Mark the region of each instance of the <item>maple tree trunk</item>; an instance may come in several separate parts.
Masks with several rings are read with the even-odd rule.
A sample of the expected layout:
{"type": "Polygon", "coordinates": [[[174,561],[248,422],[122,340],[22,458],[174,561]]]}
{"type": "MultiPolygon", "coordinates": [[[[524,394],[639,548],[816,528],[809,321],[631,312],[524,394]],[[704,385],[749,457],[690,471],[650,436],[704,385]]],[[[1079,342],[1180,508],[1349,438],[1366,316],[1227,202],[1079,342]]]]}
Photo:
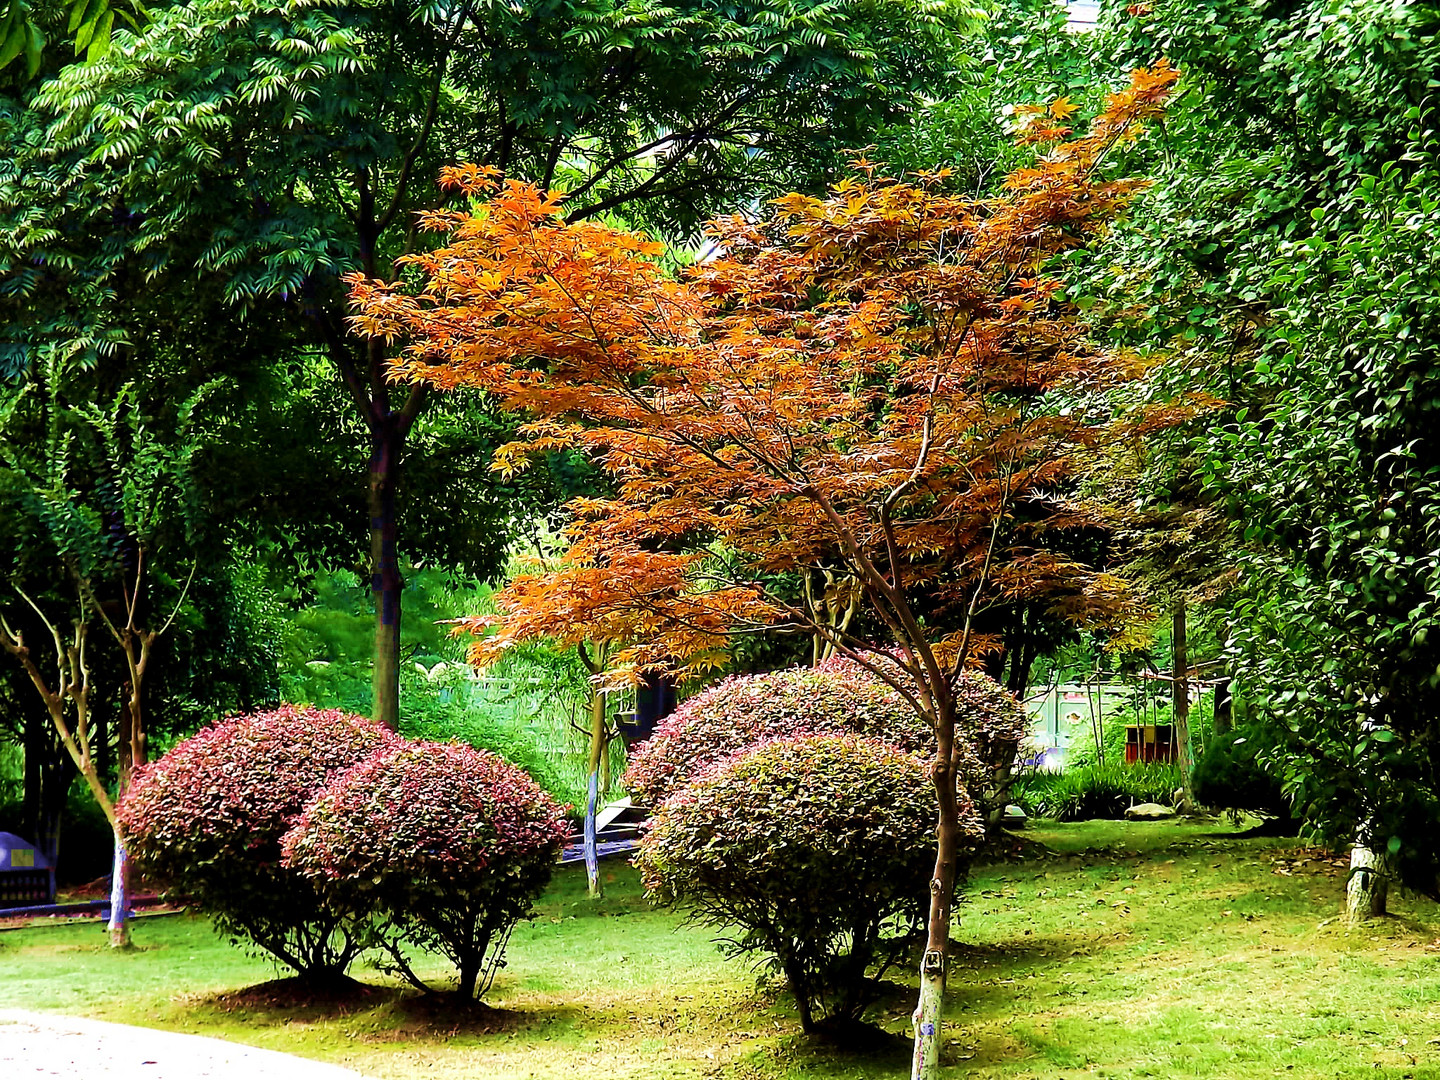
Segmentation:
{"type": "Polygon", "coordinates": [[[591,705],[591,725],[587,780],[587,797],[584,821],[584,853],[589,893],[589,897],[597,899],[603,895],[603,887],[599,876],[596,831],[596,820],[600,771],[606,744],[606,698],[602,690],[592,690],[591,705]]]}
{"type": "Polygon", "coordinates": [[[1174,737],[1181,780],[1182,799],[1185,809],[1193,809],[1195,804],[1192,781],[1193,765],[1189,725],[1189,702],[1187,616],[1184,599],[1178,601],[1173,613],[1172,632],[1172,656],[1174,737]]]}
{"type": "Polygon", "coordinates": [[[920,968],[919,1001],[912,1017],[914,1040],[911,1080],[939,1080],[939,1053],[943,1038],[944,995],[947,965],[951,909],[959,844],[959,815],[956,794],[956,775],[953,755],[954,729],[953,708],[947,705],[942,709],[937,728],[937,752],[931,769],[939,805],[937,828],[937,857],[931,880],[926,945],[920,968]]]}
{"type": "Polygon", "coordinates": [[[400,573],[397,549],[396,490],[398,464],[404,438],[391,422],[371,434],[372,448],[369,471],[369,507],[370,517],[372,592],[376,618],[373,669],[373,719],[390,730],[397,730],[399,717],[399,661],[403,579],[400,573]]]}
{"type": "Polygon", "coordinates": [[[1230,732],[1233,728],[1233,698],[1230,677],[1222,676],[1217,682],[1214,693],[1214,733],[1218,735],[1230,732]]]}

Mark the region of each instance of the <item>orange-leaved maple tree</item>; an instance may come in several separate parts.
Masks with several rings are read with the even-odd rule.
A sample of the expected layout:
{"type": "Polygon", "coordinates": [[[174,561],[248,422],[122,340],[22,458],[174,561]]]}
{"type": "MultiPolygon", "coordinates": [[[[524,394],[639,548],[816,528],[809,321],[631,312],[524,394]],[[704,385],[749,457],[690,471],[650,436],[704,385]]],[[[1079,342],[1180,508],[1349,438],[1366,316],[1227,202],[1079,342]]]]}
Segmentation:
{"type": "Polygon", "coordinates": [[[887,680],[935,729],[939,827],[920,1003],[915,1015],[917,1075],[935,1076],[957,848],[955,676],[988,645],[973,629],[986,604],[1046,596],[1078,623],[1117,618],[1128,601],[1122,581],[1058,553],[1057,537],[1104,523],[1070,492],[1098,447],[1178,420],[1196,403],[1123,404],[1143,396],[1123,393],[1144,371],[1135,358],[1090,347],[1052,269],[1056,255],[1094,238],[1142,184],[1108,174],[1107,160],[1161,112],[1178,76],[1165,62],[1135,73],[1081,135],[1068,127],[1069,102],[1025,114],[1037,162],[1011,175],[1001,196],[978,200],[947,193],[943,173],[893,180],[861,158],[825,198],[786,195],[762,221],[735,215],[710,225],[713,256],[677,274],[655,240],[589,221],[566,222],[564,199],[469,165],[446,170],[443,183],[480,200],[474,212],[430,212],[422,224],[449,234],[442,248],[410,259],[423,285],[350,279],[358,331],[404,344],[392,376],[446,388],[477,387],[527,418],[519,440],[497,452],[495,469],[517,471],[536,453],[578,449],[604,468],[613,494],[573,500],[567,552],[552,569],[515,578],[498,596],[499,622],[473,621],[478,663],[525,639],[610,643],[612,674],[650,670],[685,676],[720,663],[735,635],[759,630],[805,632],[887,680]],[[834,614],[858,596],[890,638],[868,641],[834,614]]]}

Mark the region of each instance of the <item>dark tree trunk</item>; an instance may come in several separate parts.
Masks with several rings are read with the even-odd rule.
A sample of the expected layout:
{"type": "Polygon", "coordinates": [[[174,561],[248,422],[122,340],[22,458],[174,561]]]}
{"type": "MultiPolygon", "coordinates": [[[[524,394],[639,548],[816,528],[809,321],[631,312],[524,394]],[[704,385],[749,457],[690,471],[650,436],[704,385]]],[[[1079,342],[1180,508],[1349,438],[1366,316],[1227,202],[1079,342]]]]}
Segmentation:
{"type": "Polygon", "coordinates": [[[1035,649],[1025,638],[1012,655],[1009,672],[1005,684],[1006,688],[1018,697],[1024,697],[1028,688],[1031,672],[1035,658],[1035,649]]]}
{"type": "Polygon", "coordinates": [[[1194,807],[1192,780],[1193,763],[1189,725],[1189,700],[1187,618],[1185,601],[1181,599],[1177,603],[1173,613],[1172,634],[1172,655],[1174,738],[1176,743],[1176,756],[1181,777],[1183,802],[1188,810],[1194,807]]]}
{"type": "Polygon", "coordinates": [[[45,712],[26,711],[23,723],[23,828],[29,833],[25,838],[31,840],[53,863],[59,858],[61,830],[69,789],[78,771],[73,761],[55,736],[50,719],[45,712]]]}
{"type": "Polygon", "coordinates": [[[458,995],[464,1000],[469,1001],[474,999],[478,982],[481,963],[481,956],[477,954],[464,957],[459,966],[459,979],[457,989],[458,995]]]}
{"type": "Polygon", "coordinates": [[[1220,678],[1217,682],[1214,693],[1214,731],[1217,736],[1231,731],[1234,725],[1233,716],[1233,698],[1231,690],[1231,680],[1227,677],[1220,678]]]}
{"type": "Polygon", "coordinates": [[[392,730],[399,728],[399,662],[403,580],[398,559],[396,498],[399,458],[403,449],[404,435],[397,417],[391,414],[372,432],[369,474],[369,495],[372,589],[376,618],[373,670],[373,720],[392,730]]]}

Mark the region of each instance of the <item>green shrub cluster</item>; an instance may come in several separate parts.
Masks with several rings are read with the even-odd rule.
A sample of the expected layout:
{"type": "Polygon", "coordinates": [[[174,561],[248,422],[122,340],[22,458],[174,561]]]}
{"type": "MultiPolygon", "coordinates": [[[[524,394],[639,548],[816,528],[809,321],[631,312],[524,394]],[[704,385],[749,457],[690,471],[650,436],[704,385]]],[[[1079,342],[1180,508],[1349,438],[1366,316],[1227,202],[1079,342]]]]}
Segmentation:
{"type": "MultiPolygon", "coordinates": [[[[1170,702],[1161,702],[1146,708],[1128,706],[1107,712],[1104,717],[1101,743],[1105,765],[1123,763],[1127,726],[1138,724],[1173,725],[1173,711],[1170,702]]],[[[1213,693],[1206,693],[1191,704],[1189,719],[1192,746],[1197,758],[1206,751],[1213,741],[1213,693]]],[[[1090,766],[1099,763],[1092,726],[1088,720],[1083,719],[1071,727],[1065,761],[1067,767],[1090,766]]]]}
{"type": "Polygon", "coordinates": [[[1289,821],[1291,814],[1290,801],[1284,797],[1280,781],[1266,771],[1259,759],[1269,744],[1263,729],[1246,727],[1214,740],[1197,763],[1192,780],[1196,799],[1202,805],[1219,810],[1250,811],[1289,821]]]}
{"type": "Polygon", "coordinates": [[[1108,762],[1104,765],[1084,765],[1056,773],[1032,773],[1016,778],[1011,789],[1011,800],[1032,816],[1053,818],[1062,821],[1078,821],[1099,818],[1120,819],[1130,806],[1150,802],[1173,805],[1175,790],[1182,785],[1178,766],[1170,763],[1141,763],[1129,764],[1108,762]]]}

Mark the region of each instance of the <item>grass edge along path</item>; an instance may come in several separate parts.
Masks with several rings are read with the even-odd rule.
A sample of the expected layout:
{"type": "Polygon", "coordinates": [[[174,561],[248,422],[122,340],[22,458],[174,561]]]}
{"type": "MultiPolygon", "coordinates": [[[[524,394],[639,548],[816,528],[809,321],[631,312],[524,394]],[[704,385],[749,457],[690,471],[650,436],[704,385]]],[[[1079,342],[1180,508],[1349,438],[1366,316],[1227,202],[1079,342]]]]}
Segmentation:
{"type": "MultiPolygon", "coordinates": [[[[1440,1080],[1440,907],[1412,897],[1394,897],[1395,916],[1351,932],[1336,920],[1345,877],[1340,863],[1293,841],[1237,838],[1220,823],[1042,823],[1028,834],[1054,854],[978,868],[959,910],[945,1071],[955,1078],[1202,1077],[1233,1080],[1285,1077],[1377,1077],[1440,1080]]],[[[596,906],[585,897],[583,873],[563,871],[542,901],[538,918],[518,929],[486,1011],[471,1018],[433,1009],[362,966],[354,974],[378,988],[368,999],[301,1006],[250,987],[276,977],[273,966],[217,939],[203,919],[151,919],[136,927],[139,955],[111,956],[97,927],[36,928],[0,936],[0,1007],[47,1010],[207,1035],[332,1062],[378,1078],[460,1077],[490,1080],[616,1080],[712,1077],[739,1080],[855,1080],[906,1075],[904,1040],[858,1055],[812,1045],[800,1036],[788,998],[774,979],[721,957],[707,934],[644,904],[631,869],[609,863],[606,899],[596,906]]],[[[886,1030],[903,1035],[913,1000],[904,974],[874,1016],[886,1030]]]]}

